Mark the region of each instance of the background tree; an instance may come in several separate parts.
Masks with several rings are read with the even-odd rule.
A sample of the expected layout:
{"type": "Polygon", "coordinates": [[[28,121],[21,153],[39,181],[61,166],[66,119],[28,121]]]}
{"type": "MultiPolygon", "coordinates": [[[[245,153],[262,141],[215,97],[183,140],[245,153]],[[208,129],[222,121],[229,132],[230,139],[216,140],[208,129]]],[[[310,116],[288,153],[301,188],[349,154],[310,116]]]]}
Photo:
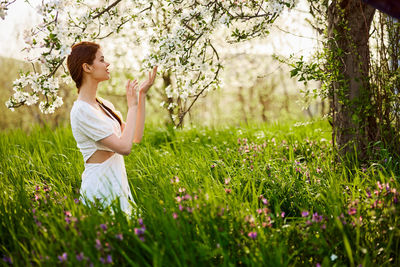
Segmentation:
{"type": "Polygon", "coordinates": [[[298,76],[301,81],[318,80],[322,82],[321,89],[310,93],[319,95],[330,100],[330,110],[333,139],[342,156],[349,152],[352,154],[356,153],[359,158],[367,159],[369,155],[368,151],[372,151],[377,144],[381,144],[395,152],[399,152],[398,148],[399,140],[395,128],[398,123],[397,107],[393,101],[397,91],[395,84],[399,82],[398,66],[392,63],[396,61],[399,44],[392,34],[398,30],[399,25],[385,15],[379,14],[385,18],[375,22],[375,26],[371,32],[376,12],[375,8],[359,0],[350,0],[330,1],[325,0],[321,1],[310,1],[310,11],[315,17],[313,25],[324,38],[323,47],[315,56],[316,62],[306,63],[302,59],[291,63],[293,68],[292,75],[298,76]],[[376,53],[370,46],[371,39],[380,43],[376,53]],[[386,83],[376,77],[387,77],[386,83]],[[387,58],[395,57],[393,61],[387,58]],[[390,47],[395,47],[395,49],[386,49],[390,47]],[[386,66],[381,68],[376,66],[386,66]]]}

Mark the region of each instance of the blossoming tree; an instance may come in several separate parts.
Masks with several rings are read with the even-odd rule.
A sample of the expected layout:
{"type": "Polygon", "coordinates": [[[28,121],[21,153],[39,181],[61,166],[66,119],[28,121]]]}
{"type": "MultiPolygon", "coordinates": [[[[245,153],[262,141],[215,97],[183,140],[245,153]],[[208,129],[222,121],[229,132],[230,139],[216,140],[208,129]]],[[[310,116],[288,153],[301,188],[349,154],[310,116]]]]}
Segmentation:
{"type": "MultiPolygon", "coordinates": [[[[170,83],[165,89],[169,104],[163,106],[170,110],[175,126],[181,126],[184,117],[199,97],[221,85],[219,75],[223,62],[213,41],[213,33],[222,27],[229,28],[230,36],[225,43],[239,42],[267,35],[270,26],[285,8],[294,7],[295,0],[246,1],[232,0],[207,1],[203,0],[166,0],[144,1],[100,0],[96,1],[62,0],[44,0],[37,8],[37,12],[42,16],[42,23],[33,27],[25,36],[27,59],[32,65],[32,70],[22,74],[13,84],[14,93],[5,104],[10,110],[25,105],[33,105],[39,103],[40,110],[45,114],[52,113],[64,103],[58,94],[60,78],[67,78],[69,75],[65,67],[65,59],[70,52],[71,45],[82,40],[101,40],[117,34],[123,30],[132,32],[132,36],[140,41],[143,46],[149,47],[149,52],[141,63],[143,69],[158,65],[160,71],[170,75],[170,83]]],[[[123,49],[131,49],[128,42],[123,49]]],[[[5,0],[6,5],[13,2],[5,0]]]]}

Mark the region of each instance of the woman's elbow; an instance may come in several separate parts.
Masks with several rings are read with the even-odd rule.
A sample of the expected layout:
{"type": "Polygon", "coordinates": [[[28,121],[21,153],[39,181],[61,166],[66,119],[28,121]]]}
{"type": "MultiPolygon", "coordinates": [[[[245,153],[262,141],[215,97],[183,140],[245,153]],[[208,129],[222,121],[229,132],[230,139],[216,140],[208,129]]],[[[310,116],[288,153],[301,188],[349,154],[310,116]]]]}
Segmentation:
{"type": "Polygon", "coordinates": [[[126,148],[121,151],[121,154],[126,156],[130,154],[132,149],[132,145],[128,146],[126,148]]]}

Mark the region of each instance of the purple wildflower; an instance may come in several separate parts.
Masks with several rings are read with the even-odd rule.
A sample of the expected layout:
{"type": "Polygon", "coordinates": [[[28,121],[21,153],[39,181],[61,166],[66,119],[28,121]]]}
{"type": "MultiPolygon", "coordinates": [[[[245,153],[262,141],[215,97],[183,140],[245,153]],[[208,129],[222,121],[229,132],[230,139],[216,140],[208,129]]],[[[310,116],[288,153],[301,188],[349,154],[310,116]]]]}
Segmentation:
{"type": "Polygon", "coordinates": [[[138,220],[139,225],[142,226],[143,226],[143,220],[144,219],[140,218],[138,220]]]}
{"type": "Polygon", "coordinates": [[[10,257],[4,256],[3,255],[3,260],[4,262],[8,262],[8,263],[12,264],[12,259],[10,257]]]}
{"type": "Polygon", "coordinates": [[[312,221],[314,222],[318,222],[317,223],[322,221],[323,218],[322,215],[318,215],[318,213],[314,213],[312,217],[312,221]]]}
{"type": "Polygon", "coordinates": [[[178,217],[177,213],[173,213],[172,215],[174,219],[177,219],[178,217]]]}
{"type": "Polygon", "coordinates": [[[264,198],[263,197],[262,201],[264,205],[268,205],[268,200],[264,198]]]}
{"type": "Polygon", "coordinates": [[[102,247],[101,243],[99,239],[97,239],[95,240],[96,244],[95,246],[97,250],[100,250],[102,247]]]}
{"type": "Polygon", "coordinates": [[[107,229],[107,225],[105,224],[100,224],[100,226],[103,230],[104,231],[108,230],[107,229]]]}
{"type": "Polygon", "coordinates": [[[112,256],[111,255],[107,255],[106,263],[107,262],[108,263],[112,263],[112,256]]]}
{"type": "Polygon", "coordinates": [[[254,240],[257,238],[257,232],[250,232],[249,231],[248,236],[254,240]]]}
{"type": "Polygon", "coordinates": [[[102,257],[100,257],[100,262],[103,264],[105,264],[105,259],[102,257]]]}
{"type": "Polygon", "coordinates": [[[80,252],[80,253],[76,255],[76,259],[79,261],[82,261],[84,259],[84,255],[83,252],[80,252]]]}
{"type": "Polygon", "coordinates": [[[120,240],[123,240],[123,235],[121,232],[120,234],[116,234],[115,237],[120,240]]]}
{"type": "Polygon", "coordinates": [[[282,218],[286,217],[285,216],[285,212],[282,212],[281,215],[282,218]]]}
{"type": "Polygon", "coordinates": [[[310,214],[309,213],[308,211],[304,211],[300,214],[302,214],[302,217],[306,217],[310,214]]]}
{"type": "Polygon", "coordinates": [[[61,261],[59,262],[63,262],[67,261],[67,253],[65,252],[60,256],[58,256],[58,259],[61,261]]]}
{"type": "Polygon", "coordinates": [[[75,198],[74,200],[77,205],[80,201],[79,199],[75,198]]]}
{"type": "Polygon", "coordinates": [[[145,227],[141,227],[139,228],[134,228],[134,230],[135,234],[139,236],[139,235],[143,235],[145,232],[145,227]]]}

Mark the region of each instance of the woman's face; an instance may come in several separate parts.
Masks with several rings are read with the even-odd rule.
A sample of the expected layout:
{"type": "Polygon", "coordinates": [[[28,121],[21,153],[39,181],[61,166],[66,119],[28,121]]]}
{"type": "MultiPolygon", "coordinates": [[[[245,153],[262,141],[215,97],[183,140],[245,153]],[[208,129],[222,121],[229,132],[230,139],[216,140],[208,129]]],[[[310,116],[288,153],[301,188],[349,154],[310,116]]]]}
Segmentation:
{"type": "Polygon", "coordinates": [[[111,64],[104,60],[104,57],[102,52],[101,49],[98,49],[96,55],[96,56],[91,67],[92,69],[91,76],[95,79],[99,81],[101,81],[108,80],[110,77],[108,66],[111,64]]]}

